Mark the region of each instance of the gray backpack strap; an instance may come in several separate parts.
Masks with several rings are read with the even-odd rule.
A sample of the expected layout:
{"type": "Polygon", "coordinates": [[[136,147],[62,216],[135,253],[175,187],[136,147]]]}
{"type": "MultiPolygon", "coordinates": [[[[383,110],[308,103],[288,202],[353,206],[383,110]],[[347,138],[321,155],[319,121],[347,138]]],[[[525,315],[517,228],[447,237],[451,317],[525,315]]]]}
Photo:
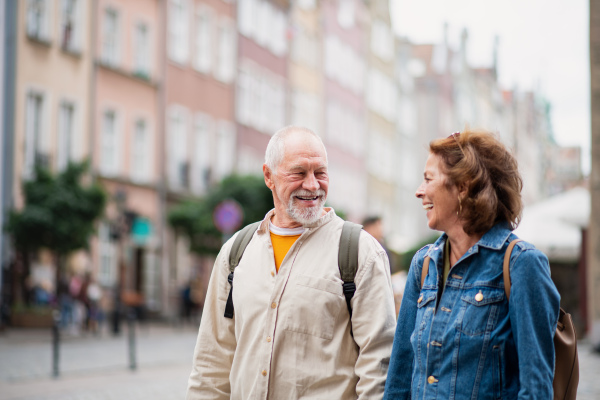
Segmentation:
{"type": "Polygon", "coordinates": [[[358,250],[360,233],[362,229],[362,225],[356,224],[345,220],[340,238],[338,258],[338,265],[340,272],[341,279],[343,280],[343,292],[346,299],[347,306],[350,316],[352,316],[351,300],[356,290],[356,286],[354,280],[358,267],[358,250]]]}
{"type": "Polygon", "coordinates": [[[234,308],[232,298],[234,270],[239,263],[244,252],[247,246],[262,221],[259,221],[246,226],[238,233],[230,251],[229,258],[229,270],[228,281],[230,285],[230,290],[226,304],[224,316],[231,319],[233,318],[234,308]]]}

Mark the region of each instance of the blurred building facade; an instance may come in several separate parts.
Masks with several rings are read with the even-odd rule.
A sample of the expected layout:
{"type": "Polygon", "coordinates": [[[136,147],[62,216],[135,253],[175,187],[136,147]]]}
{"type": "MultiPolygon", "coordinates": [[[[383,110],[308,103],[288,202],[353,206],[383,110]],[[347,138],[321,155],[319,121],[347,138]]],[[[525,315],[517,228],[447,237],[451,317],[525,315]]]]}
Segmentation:
{"type": "MultiPolygon", "coordinates": [[[[111,198],[87,258],[73,257],[92,272],[105,291],[105,308],[111,308],[120,291],[127,292],[126,301],[143,303],[151,312],[169,317],[177,314],[181,288],[193,277],[208,283],[213,258],[190,255],[188,240],[169,229],[165,217],[170,207],[184,200],[200,197],[229,173],[261,174],[265,148],[273,132],[288,124],[306,125],[319,133],[327,146],[331,180],[328,203],[355,222],[370,214],[382,214],[389,247],[396,252],[406,251],[431,234],[414,193],[422,178],[428,142],[467,127],[492,129],[517,153],[525,183],[524,199],[528,204],[564,189],[581,179],[579,149],[558,147],[553,141],[549,107],[538,94],[500,88],[495,66],[472,68],[465,59],[469,36],[464,31],[459,49],[450,48],[448,38],[437,44],[414,44],[393,34],[388,0],[240,0],[236,2],[221,0],[31,0],[14,2],[0,1],[6,19],[14,12],[14,64],[5,56],[0,121],[3,125],[2,208],[23,207],[21,183],[30,177],[36,163],[59,172],[69,160],[92,159],[92,174],[106,189],[111,198]],[[14,92],[10,87],[10,71],[14,71],[14,92]]],[[[2,54],[11,54],[10,24],[5,24],[2,54]]]]}

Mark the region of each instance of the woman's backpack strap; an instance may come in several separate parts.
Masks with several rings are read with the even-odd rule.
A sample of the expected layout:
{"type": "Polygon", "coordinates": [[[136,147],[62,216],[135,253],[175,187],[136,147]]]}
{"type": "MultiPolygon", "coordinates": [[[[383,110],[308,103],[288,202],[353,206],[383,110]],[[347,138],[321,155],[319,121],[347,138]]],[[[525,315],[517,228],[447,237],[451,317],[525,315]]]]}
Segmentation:
{"type": "Polygon", "coordinates": [[[423,263],[421,277],[421,288],[423,287],[425,279],[428,274],[429,270],[430,257],[428,256],[426,256],[423,263]]]}

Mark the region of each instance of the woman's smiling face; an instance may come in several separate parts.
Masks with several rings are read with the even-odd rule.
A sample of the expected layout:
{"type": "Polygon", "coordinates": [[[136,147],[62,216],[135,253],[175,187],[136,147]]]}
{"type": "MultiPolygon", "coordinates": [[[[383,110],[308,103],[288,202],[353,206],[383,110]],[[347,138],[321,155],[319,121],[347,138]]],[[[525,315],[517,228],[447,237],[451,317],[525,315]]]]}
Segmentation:
{"type": "Polygon", "coordinates": [[[425,166],[423,181],[416,191],[416,197],[422,200],[423,207],[426,211],[427,215],[428,225],[430,229],[446,232],[453,226],[459,223],[459,218],[457,214],[459,203],[458,199],[459,193],[457,187],[453,185],[449,187],[447,184],[448,177],[443,171],[441,157],[430,153],[425,166]]]}

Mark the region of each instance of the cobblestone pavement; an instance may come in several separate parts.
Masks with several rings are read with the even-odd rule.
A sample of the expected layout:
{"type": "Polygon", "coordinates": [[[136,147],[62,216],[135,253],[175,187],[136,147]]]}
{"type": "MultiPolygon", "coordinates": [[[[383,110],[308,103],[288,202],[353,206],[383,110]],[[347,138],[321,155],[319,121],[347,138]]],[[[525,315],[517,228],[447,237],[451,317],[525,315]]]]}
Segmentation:
{"type": "MultiPolygon", "coordinates": [[[[25,330],[12,328],[0,334],[0,400],[179,400],[184,399],[187,380],[190,370],[197,329],[191,326],[179,327],[152,325],[136,330],[137,369],[131,371],[128,355],[128,337],[126,329],[118,338],[105,334],[98,336],[89,335],[76,337],[63,335],[60,350],[60,377],[52,378],[52,358],[51,335],[49,330],[25,330]]],[[[580,379],[577,400],[600,400],[600,353],[592,352],[590,345],[584,340],[579,343],[580,379]]]]}

